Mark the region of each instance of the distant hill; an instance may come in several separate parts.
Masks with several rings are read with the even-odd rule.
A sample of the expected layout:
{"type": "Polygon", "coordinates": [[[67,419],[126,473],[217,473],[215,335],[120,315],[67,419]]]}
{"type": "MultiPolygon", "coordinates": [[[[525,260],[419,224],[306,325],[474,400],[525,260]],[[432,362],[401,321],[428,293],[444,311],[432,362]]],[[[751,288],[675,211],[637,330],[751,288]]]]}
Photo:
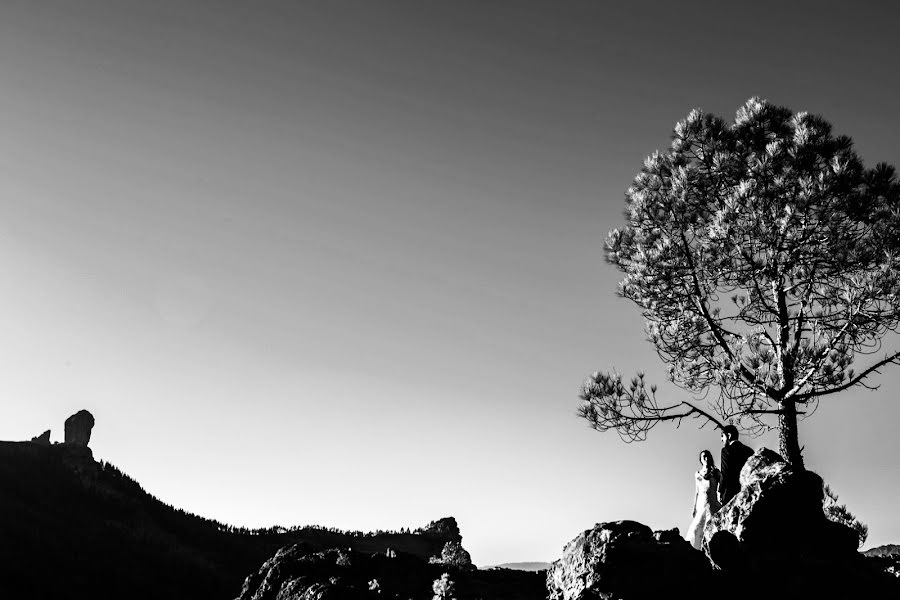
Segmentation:
{"type": "Polygon", "coordinates": [[[514,563],[506,563],[489,567],[490,568],[498,568],[523,571],[534,572],[548,570],[551,564],[547,562],[516,562],[514,563]]]}
{"type": "Polygon", "coordinates": [[[0,442],[0,598],[44,599],[48,598],[211,599],[232,599],[238,595],[245,577],[256,570],[282,546],[303,542],[315,548],[349,548],[364,553],[384,552],[389,548],[425,559],[440,554],[445,542],[461,540],[455,519],[443,519],[415,531],[364,533],[317,527],[271,528],[253,530],[236,528],[177,509],[148,494],[137,482],[110,464],[95,462],[89,448],[67,444],[43,445],[30,442],[0,442]]]}
{"type": "Polygon", "coordinates": [[[894,554],[900,554],[900,545],[894,544],[887,544],[864,551],[863,554],[870,557],[888,556],[894,554]]]}

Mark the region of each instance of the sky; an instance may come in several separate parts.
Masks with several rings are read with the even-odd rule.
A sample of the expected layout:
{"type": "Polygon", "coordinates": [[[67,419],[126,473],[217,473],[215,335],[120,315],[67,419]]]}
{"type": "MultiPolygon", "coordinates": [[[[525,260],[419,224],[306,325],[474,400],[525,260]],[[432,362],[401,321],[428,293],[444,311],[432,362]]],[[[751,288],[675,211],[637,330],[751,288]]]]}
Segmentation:
{"type": "MultiPolygon", "coordinates": [[[[650,152],[667,147],[673,125],[696,106],[728,118],[751,96],[824,116],[852,139],[866,164],[900,163],[900,112],[896,111],[897,8],[874,3],[638,3],[486,1],[270,1],[2,0],[0,15],[0,440],[26,440],[48,429],[61,442],[65,417],[86,408],[97,418],[90,442],[96,459],[114,463],[165,503],[242,527],[315,524],[362,530],[412,528],[453,515],[476,565],[558,559],[566,542],[598,522],[632,518],[657,529],[689,526],[698,451],[720,448],[717,432],[693,422],[654,429],[646,443],[625,444],[614,433],[599,434],[576,416],[580,384],[593,370],[645,371],[667,399],[690,399],[665,381],[665,369],[646,340],[638,308],[614,294],[619,274],[602,260],[605,234],[623,223],[624,192],[650,152]]],[[[883,370],[878,391],[852,390],[829,398],[799,428],[806,461],[870,529],[867,547],[900,542],[899,369],[883,370]]],[[[775,436],[744,440],[777,449],[775,436]]]]}

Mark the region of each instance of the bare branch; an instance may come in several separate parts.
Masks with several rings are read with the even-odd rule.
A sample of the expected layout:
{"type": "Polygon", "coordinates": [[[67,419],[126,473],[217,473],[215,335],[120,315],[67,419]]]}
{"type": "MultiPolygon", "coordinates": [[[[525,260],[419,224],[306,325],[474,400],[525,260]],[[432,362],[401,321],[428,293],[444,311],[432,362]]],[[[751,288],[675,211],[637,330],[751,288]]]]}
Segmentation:
{"type": "Polygon", "coordinates": [[[871,390],[878,388],[876,387],[866,386],[862,383],[864,379],[873,373],[878,372],[878,369],[890,363],[900,364],[900,350],[878,362],[866,369],[861,373],[852,378],[845,384],[822,391],[814,391],[804,394],[800,394],[796,396],[797,402],[803,402],[810,398],[817,397],[822,397],[843,391],[859,384],[863,385],[871,390]]]}
{"type": "Polygon", "coordinates": [[[643,441],[650,429],[660,422],[675,421],[677,425],[685,418],[702,418],[720,428],[724,427],[723,423],[708,412],[694,405],[684,401],[677,404],[667,406],[658,404],[655,395],[655,386],[651,386],[648,395],[642,372],[638,374],[626,388],[619,373],[606,374],[597,372],[583,383],[581,396],[582,403],[578,410],[579,416],[586,419],[592,428],[599,431],[616,430],[625,441],[643,441]]]}

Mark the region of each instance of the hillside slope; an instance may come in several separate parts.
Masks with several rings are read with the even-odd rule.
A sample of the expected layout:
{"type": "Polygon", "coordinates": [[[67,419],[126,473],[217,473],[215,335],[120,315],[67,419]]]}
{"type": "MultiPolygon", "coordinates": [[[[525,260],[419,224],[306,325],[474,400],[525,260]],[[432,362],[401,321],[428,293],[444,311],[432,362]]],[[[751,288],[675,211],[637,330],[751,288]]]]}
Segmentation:
{"type": "Polygon", "coordinates": [[[319,528],[270,529],[253,531],[238,529],[173,508],[144,491],[138,483],[109,464],[95,462],[88,448],[62,444],[45,446],[29,442],[0,442],[0,597],[40,599],[45,598],[103,598],[230,599],[238,595],[244,578],[284,545],[302,542],[316,548],[348,547],[360,552],[381,552],[389,548],[424,558],[440,554],[445,542],[461,540],[455,519],[443,519],[412,533],[359,534],[319,528]]]}

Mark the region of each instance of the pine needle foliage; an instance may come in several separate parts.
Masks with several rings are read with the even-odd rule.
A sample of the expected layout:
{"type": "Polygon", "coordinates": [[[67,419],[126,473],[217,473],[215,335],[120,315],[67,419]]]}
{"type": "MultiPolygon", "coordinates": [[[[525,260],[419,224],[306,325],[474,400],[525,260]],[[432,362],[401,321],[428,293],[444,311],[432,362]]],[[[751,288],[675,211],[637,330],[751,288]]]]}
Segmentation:
{"type": "Polygon", "coordinates": [[[695,109],[676,125],[669,151],[652,153],[626,193],[625,225],[608,233],[605,258],[624,273],[618,293],[637,304],[645,319],[647,337],[668,369],[668,380],[692,394],[693,401],[662,403],[641,372],[627,383],[619,373],[595,373],[583,384],[579,414],[599,431],[615,430],[625,441],[641,441],[657,423],[695,418],[721,427],[728,422],[754,434],[777,427],[782,455],[796,467],[803,468],[796,421],[813,413],[821,399],[857,386],[870,387],[870,379],[884,367],[900,362],[900,351],[885,352],[885,335],[897,333],[900,322],[900,188],[894,167],[883,163],[867,170],[846,136],[835,136],[826,119],[752,98],[738,111],[733,123],[695,109]]]}
{"type": "Polygon", "coordinates": [[[854,530],[857,534],[860,548],[865,542],[868,535],[868,526],[857,519],[848,509],[845,504],[840,504],[838,495],[826,484],[823,490],[824,494],[823,501],[823,509],[826,516],[829,520],[842,524],[854,530]]]}

